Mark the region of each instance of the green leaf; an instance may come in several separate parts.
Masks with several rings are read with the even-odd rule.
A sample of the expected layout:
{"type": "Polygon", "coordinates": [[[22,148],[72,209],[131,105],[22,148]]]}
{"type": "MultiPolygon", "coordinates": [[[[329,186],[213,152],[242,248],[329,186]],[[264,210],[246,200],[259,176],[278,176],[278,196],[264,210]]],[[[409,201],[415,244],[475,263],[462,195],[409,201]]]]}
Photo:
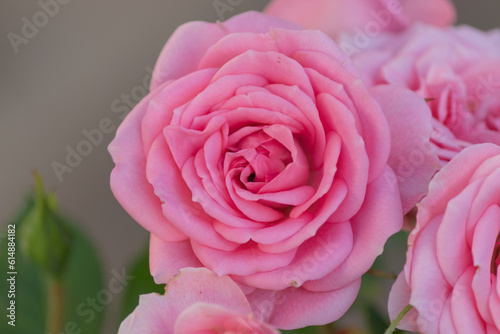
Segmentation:
{"type": "Polygon", "coordinates": [[[280,331],[284,334],[315,334],[319,333],[318,331],[318,327],[316,326],[309,326],[311,327],[300,328],[302,329],[288,330],[282,330],[280,331]]]}
{"type": "MultiPolygon", "coordinates": [[[[64,313],[65,333],[94,334],[100,333],[104,312],[95,310],[89,306],[87,298],[99,298],[99,293],[103,288],[103,277],[99,259],[91,243],[82,231],[77,226],[71,225],[69,227],[73,236],[71,248],[66,265],[61,277],[64,285],[64,313]],[[89,319],[92,313],[94,319],[89,319]]],[[[18,232],[22,226],[22,222],[28,213],[33,208],[34,202],[31,198],[26,201],[24,208],[12,223],[16,225],[16,257],[15,269],[17,273],[15,277],[15,297],[16,315],[15,328],[7,324],[8,318],[3,317],[0,321],[0,333],[19,334],[44,334],[47,304],[47,283],[45,273],[39,266],[22,255],[18,232]]],[[[8,236],[7,229],[1,231],[0,246],[0,270],[5,274],[8,270],[8,236]]],[[[3,277],[0,281],[0,308],[5,311],[10,302],[6,292],[10,290],[8,283],[3,277]]]]}
{"type": "Polygon", "coordinates": [[[154,281],[149,270],[149,250],[147,247],[134,262],[131,266],[131,270],[128,274],[135,278],[127,285],[124,293],[124,297],[121,310],[121,322],[135,309],[138,304],[140,294],[141,295],[155,292],[158,293],[163,294],[165,290],[165,284],[157,285],[154,281]]]}

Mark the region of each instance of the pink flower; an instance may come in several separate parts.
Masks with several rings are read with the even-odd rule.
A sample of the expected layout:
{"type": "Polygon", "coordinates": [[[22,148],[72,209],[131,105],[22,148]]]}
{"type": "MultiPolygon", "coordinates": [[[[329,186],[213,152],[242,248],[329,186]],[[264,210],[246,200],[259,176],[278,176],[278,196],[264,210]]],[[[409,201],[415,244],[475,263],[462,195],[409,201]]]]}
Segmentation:
{"type": "Polygon", "coordinates": [[[355,64],[359,67],[367,84],[374,85],[388,83],[402,86],[413,90],[423,97],[428,99],[432,111],[434,132],[432,141],[436,148],[440,159],[443,165],[464,148],[472,144],[488,142],[500,144],[500,30],[485,33],[466,26],[441,29],[430,26],[418,25],[399,35],[387,34],[358,49],[355,40],[343,41],[340,45],[352,53],[355,64]]]}
{"type": "Polygon", "coordinates": [[[194,269],[188,268],[181,270],[180,274],[170,280],[166,286],[164,296],[154,293],[141,296],[138,307],[122,322],[118,334],[149,334],[156,333],[169,334],[174,333],[178,334],[203,333],[248,333],[279,334],[279,331],[266,324],[257,321],[252,315],[250,306],[244,294],[232,280],[226,276],[220,278],[205,268],[194,269]]]}
{"type": "Polygon", "coordinates": [[[406,29],[416,22],[422,22],[442,27],[450,25],[455,21],[455,10],[450,0],[306,0],[273,0],[265,9],[266,13],[277,17],[289,20],[309,29],[318,29],[323,31],[333,38],[338,38],[341,34],[362,35],[372,38],[384,31],[398,32],[406,29]]]}
{"type": "MultiPolygon", "coordinates": [[[[402,209],[397,184],[401,186],[405,207],[414,206],[437,168],[422,169],[407,175],[395,175],[388,165],[388,160],[411,155],[415,148],[413,143],[428,143],[431,131],[429,110],[424,100],[409,90],[389,86],[367,91],[352,63],[329,37],[318,31],[292,30],[290,24],[262,14],[249,12],[217,24],[194,22],[181,26],[167,43],[155,68],[151,93],[125,118],[109,148],[116,166],[111,175],[111,186],[115,196],[132,217],[151,232],[150,261],[152,274],[159,283],[167,281],[185,267],[207,267],[218,275],[228,275],[244,289],[256,314],[276,327],[295,328],[332,322],[347,310],[357,295],[361,278],[382,251],[387,238],[402,227],[402,209]],[[394,138],[391,150],[391,133],[383,111],[392,119],[393,137],[401,135],[411,138],[394,138]]],[[[435,156],[424,156],[422,161],[433,160],[435,156]]]]}
{"type": "Polygon", "coordinates": [[[437,173],[430,184],[429,193],[418,206],[417,223],[409,238],[408,244],[407,261],[404,270],[399,276],[391,291],[389,299],[389,310],[392,320],[408,304],[413,305],[413,309],[402,321],[400,328],[432,334],[480,333],[495,334],[500,333],[500,281],[498,277],[500,266],[500,147],[492,144],[479,144],[465,149],[437,173]]]}

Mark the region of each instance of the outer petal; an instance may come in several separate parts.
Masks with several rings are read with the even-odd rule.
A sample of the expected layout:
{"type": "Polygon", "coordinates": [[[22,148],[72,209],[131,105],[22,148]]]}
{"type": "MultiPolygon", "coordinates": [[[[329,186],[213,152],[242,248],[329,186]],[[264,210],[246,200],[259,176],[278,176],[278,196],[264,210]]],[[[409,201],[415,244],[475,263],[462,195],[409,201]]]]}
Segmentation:
{"type": "Polygon", "coordinates": [[[240,314],[232,310],[211,304],[201,303],[196,303],[184,311],[179,317],[175,325],[175,334],[182,334],[205,333],[249,333],[272,334],[280,334],[280,332],[265,324],[259,322],[251,316],[240,314]]]}
{"type": "MultiPolygon", "coordinates": [[[[398,277],[392,287],[389,295],[388,304],[389,317],[392,322],[406,306],[410,304],[411,291],[409,286],[403,273],[399,273],[398,277]]],[[[418,317],[418,313],[413,307],[412,309],[400,322],[397,328],[409,331],[418,331],[418,327],[416,325],[416,318],[418,317]]]]}
{"type": "Polygon", "coordinates": [[[165,295],[153,294],[144,295],[140,297],[139,305],[132,314],[128,316],[121,325],[119,330],[119,334],[154,333],[173,333],[175,322],[179,316],[183,311],[194,303],[203,302],[221,306],[232,311],[243,314],[249,314],[251,310],[245,296],[236,284],[228,277],[219,277],[205,268],[196,269],[190,268],[182,269],[180,274],[170,281],[166,287],[165,295]]]}
{"type": "Polygon", "coordinates": [[[181,269],[191,267],[195,268],[203,266],[194,253],[189,240],[178,242],[170,242],[164,241],[152,233],[150,239],[149,258],[150,272],[157,284],[165,284],[176,275],[178,275],[181,269]]]}
{"type": "Polygon", "coordinates": [[[171,225],[163,215],[161,211],[161,200],[155,196],[152,185],[146,180],[146,158],[143,150],[141,132],[141,122],[147,110],[150,101],[160,92],[161,88],[144,98],[126,118],[120,126],[118,130],[115,138],[110,144],[108,149],[116,165],[111,174],[111,188],[116,198],[129,214],[138,222],[151,232],[156,234],[167,240],[174,241],[178,241],[186,239],[185,235],[171,225]]]}
{"type": "Polygon", "coordinates": [[[228,33],[224,28],[216,24],[197,21],[184,24],[177,28],[168,41],[161,52],[154,69],[149,89],[153,90],[163,83],[173,79],[178,79],[183,76],[193,72],[197,70],[200,61],[210,46],[214,44],[228,33]]]}
{"type": "Polygon", "coordinates": [[[293,329],[316,325],[322,325],[333,322],[341,317],[353,303],[358,293],[361,281],[361,279],[357,279],[348,285],[340,289],[331,291],[321,292],[311,292],[303,288],[291,288],[281,291],[257,290],[247,296],[253,311],[256,316],[276,327],[282,329],[293,329]]]}
{"type": "Polygon", "coordinates": [[[427,186],[435,173],[440,167],[439,160],[430,142],[430,137],[432,132],[431,113],[424,99],[407,89],[386,85],[382,85],[371,89],[371,92],[381,105],[389,123],[391,134],[392,147],[388,163],[393,169],[396,175],[401,194],[404,214],[408,212],[427,192],[427,186]]]}

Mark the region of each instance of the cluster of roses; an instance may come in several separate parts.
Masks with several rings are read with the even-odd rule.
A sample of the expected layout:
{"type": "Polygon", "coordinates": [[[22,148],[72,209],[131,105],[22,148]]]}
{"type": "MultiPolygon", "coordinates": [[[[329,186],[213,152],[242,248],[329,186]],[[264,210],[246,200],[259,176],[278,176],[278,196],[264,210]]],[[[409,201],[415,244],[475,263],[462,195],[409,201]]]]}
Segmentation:
{"type": "Polygon", "coordinates": [[[389,296],[389,312],[394,319],[408,304],[413,307],[400,323],[401,328],[427,333],[500,333],[500,281],[497,277],[500,256],[500,30],[482,32],[468,26],[454,27],[455,10],[447,0],[274,0],[266,9],[267,14],[247,12],[222,23],[190,22],[178,28],[166,44],[155,67],[150,94],[126,117],[109,148],[116,166],[111,175],[112,192],[130,215],[150,232],[150,270],[157,283],[167,283],[166,293],[141,296],[138,308],[122,323],[119,333],[207,333],[212,332],[267,333],[329,323],[341,317],[357,297],[362,275],[369,269],[391,235],[402,229],[404,215],[417,205],[416,223],[409,237],[406,263],[389,296]]]}

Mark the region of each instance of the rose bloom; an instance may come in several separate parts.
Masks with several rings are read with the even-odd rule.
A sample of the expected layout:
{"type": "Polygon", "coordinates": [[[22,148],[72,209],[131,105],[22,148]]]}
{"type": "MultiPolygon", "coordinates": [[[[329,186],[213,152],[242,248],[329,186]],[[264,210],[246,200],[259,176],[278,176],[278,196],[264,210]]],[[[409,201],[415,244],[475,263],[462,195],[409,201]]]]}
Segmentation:
{"type": "Polygon", "coordinates": [[[448,0],[306,0],[273,0],[265,9],[265,13],[297,23],[306,28],[322,30],[333,38],[336,38],[343,34],[360,34],[373,37],[384,31],[399,32],[406,29],[416,22],[422,22],[441,27],[450,26],[455,20],[456,14],[453,4],[448,0]]]}
{"type": "Polygon", "coordinates": [[[443,165],[464,148],[472,144],[488,142],[500,144],[500,30],[484,32],[465,26],[440,29],[431,26],[417,25],[402,34],[386,34],[357,50],[355,40],[345,41],[340,44],[352,53],[354,62],[360,69],[367,85],[375,85],[389,83],[409,88],[428,100],[433,116],[434,131],[432,141],[443,165]]]}
{"type": "Polygon", "coordinates": [[[498,277],[500,266],[500,147],[492,144],[479,144],[463,150],[431,180],[429,193],[418,206],[417,223],[409,238],[408,244],[407,261],[404,270],[399,276],[391,291],[389,299],[389,312],[393,320],[407,304],[413,305],[413,310],[404,318],[399,327],[404,329],[432,334],[475,333],[500,334],[500,281],[498,277]]]}
{"type": "MultiPolygon", "coordinates": [[[[151,92],[124,120],[109,148],[116,166],[111,175],[111,187],[117,199],[135,220],[151,232],[150,257],[151,272],[157,282],[166,282],[184,267],[207,267],[219,276],[228,275],[239,284],[249,299],[255,314],[276,327],[287,329],[332,322],[344,314],[356,297],[362,276],[381,252],[388,237],[402,228],[402,205],[396,176],[387,162],[392,155],[406,156],[415,149],[408,140],[395,140],[391,151],[391,131],[382,110],[391,117],[390,125],[419,142],[428,142],[431,133],[430,112],[424,100],[411,91],[389,86],[367,91],[352,63],[331,39],[322,32],[301,30],[294,25],[259,13],[249,12],[220,23],[191,22],[180,27],[169,40],[159,58],[153,75],[151,92]]],[[[410,208],[422,194],[435,169],[421,169],[400,183],[404,201],[410,208]]]]}
{"type": "Polygon", "coordinates": [[[141,296],[138,307],[121,324],[118,334],[145,334],[160,333],[164,334],[227,333],[248,333],[279,334],[280,332],[266,324],[258,322],[252,314],[250,306],[244,294],[234,282],[228,277],[219,277],[205,268],[186,268],[168,282],[164,295],[154,293],[141,296]]]}

